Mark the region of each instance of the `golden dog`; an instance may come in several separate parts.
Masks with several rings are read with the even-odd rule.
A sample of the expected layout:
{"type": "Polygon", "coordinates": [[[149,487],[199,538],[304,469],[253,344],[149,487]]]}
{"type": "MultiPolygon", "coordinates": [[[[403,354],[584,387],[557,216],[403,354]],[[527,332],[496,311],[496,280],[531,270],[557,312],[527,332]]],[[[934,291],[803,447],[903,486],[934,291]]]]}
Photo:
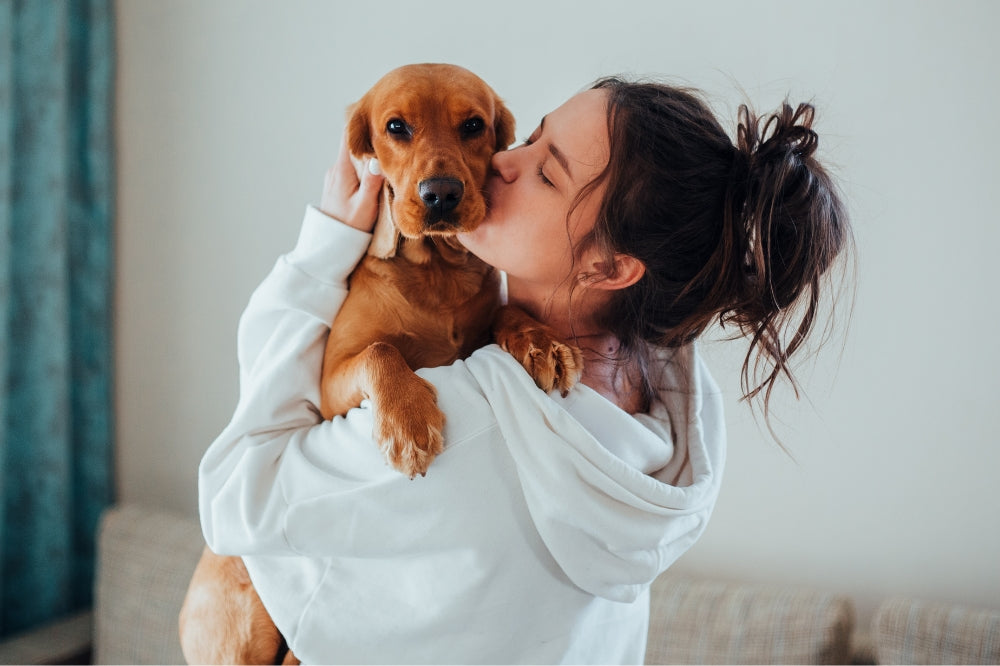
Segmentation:
{"type": "Polygon", "coordinates": [[[330,330],[322,372],[321,410],[325,419],[344,413],[366,397],[374,404],[374,437],[392,465],[410,477],[423,473],[442,447],[443,416],[437,407],[434,389],[411,369],[449,364],[489,341],[489,326],[500,296],[497,272],[463,248],[454,234],[475,229],[487,212],[482,190],[493,153],[506,148],[513,140],[514,116],[486,84],[465,69],[440,64],[401,67],[385,76],[356,104],[348,123],[348,145],[354,157],[377,157],[387,182],[370,252],[350,276],[349,294],[330,330]]]}
{"type": "MultiPolygon", "coordinates": [[[[353,107],[348,121],[347,142],[356,164],[376,156],[386,179],[370,250],[349,278],[349,294],[331,327],[325,353],[321,383],[321,414],[329,420],[368,399],[373,403],[374,438],[392,465],[406,476],[424,475],[434,457],[441,452],[444,417],[437,406],[435,388],[414,373],[415,369],[449,364],[489,341],[491,321],[495,323],[496,340],[526,367],[541,388],[566,392],[578,379],[583,366],[579,352],[517,308],[499,308],[498,276],[493,269],[465,250],[454,235],[476,228],[487,212],[482,190],[494,152],[505,149],[514,140],[514,117],[483,80],[464,69],[449,65],[428,64],[404,66],[387,74],[353,107]]],[[[184,657],[192,663],[297,663],[255,592],[241,558],[217,555],[206,548],[195,572],[179,620],[184,657]]]]}

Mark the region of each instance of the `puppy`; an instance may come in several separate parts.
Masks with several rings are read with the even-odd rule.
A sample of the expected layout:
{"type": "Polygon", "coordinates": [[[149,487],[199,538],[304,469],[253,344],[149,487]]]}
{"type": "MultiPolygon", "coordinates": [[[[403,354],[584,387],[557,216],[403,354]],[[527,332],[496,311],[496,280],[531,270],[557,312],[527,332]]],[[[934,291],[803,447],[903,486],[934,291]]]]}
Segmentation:
{"type": "Polygon", "coordinates": [[[515,120],[505,105],[481,79],[465,69],[449,65],[411,65],[389,72],[355,106],[348,121],[347,140],[352,155],[363,160],[376,157],[387,180],[370,250],[350,277],[349,294],[332,325],[325,352],[321,383],[321,413],[328,420],[367,399],[373,404],[374,438],[394,467],[411,478],[424,473],[442,447],[443,414],[438,410],[434,388],[412,370],[449,364],[488,342],[492,317],[499,304],[499,280],[496,271],[465,250],[454,235],[475,229],[487,212],[482,190],[493,154],[513,142],[515,120]]]}
{"type": "MultiPolygon", "coordinates": [[[[454,235],[476,228],[487,212],[482,190],[494,152],[505,149],[514,139],[514,116],[480,77],[452,65],[425,64],[405,66],[387,74],[353,107],[348,121],[347,144],[358,165],[375,156],[386,178],[371,247],[349,278],[349,295],[331,326],[321,377],[321,412],[327,420],[368,399],[373,403],[374,437],[391,465],[407,476],[423,475],[442,448],[443,416],[436,404],[435,389],[412,370],[447,364],[464,357],[489,340],[491,321],[500,322],[497,340],[517,357],[544,390],[567,390],[578,378],[582,367],[577,350],[559,342],[519,310],[499,307],[499,281],[496,271],[465,250],[454,235]]],[[[217,555],[206,548],[193,576],[179,619],[182,648],[188,663],[297,663],[255,592],[241,558],[217,555]]]]}

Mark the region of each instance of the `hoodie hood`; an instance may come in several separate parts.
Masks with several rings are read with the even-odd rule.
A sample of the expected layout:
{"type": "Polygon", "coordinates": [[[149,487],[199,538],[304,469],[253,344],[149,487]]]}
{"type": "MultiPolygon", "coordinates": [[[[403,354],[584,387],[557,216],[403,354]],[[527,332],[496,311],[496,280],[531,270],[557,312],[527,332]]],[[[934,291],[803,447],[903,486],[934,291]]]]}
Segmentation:
{"type": "Polygon", "coordinates": [[[704,531],[718,495],[725,455],[725,429],[720,392],[693,345],[658,352],[654,366],[658,397],[647,415],[630,416],[584,385],[577,385],[564,400],[555,392],[546,398],[513,358],[494,345],[480,350],[465,362],[492,406],[516,466],[530,515],[546,547],[569,579],[583,590],[612,601],[631,602],[664,570],[689,548],[704,531]],[[526,396],[536,396],[537,410],[525,410],[526,396]],[[512,365],[511,371],[496,372],[498,365],[512,365]]]}

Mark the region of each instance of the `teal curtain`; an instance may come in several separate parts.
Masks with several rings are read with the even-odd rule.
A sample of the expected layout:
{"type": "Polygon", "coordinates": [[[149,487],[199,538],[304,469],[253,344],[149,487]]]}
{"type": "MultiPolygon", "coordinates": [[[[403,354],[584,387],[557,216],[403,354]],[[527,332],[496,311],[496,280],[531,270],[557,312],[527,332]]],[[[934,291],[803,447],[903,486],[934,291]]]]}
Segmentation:
{"type": "Polygon", "coordinates": [[[6,636],[88,606],[92,597],[95,530],[100,512],[112,501],[112,392],[111,339],[113,178],[112,117],[114,54],[111,0],[0,0],[0,552],[0,636],[6,636]]]}

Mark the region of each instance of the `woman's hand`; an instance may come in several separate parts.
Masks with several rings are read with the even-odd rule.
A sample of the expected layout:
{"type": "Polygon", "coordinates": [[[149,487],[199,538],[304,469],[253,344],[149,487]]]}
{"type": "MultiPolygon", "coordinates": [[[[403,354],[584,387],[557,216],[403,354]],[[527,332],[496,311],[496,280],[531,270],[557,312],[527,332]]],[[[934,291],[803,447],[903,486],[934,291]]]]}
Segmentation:
{"type": "Polygon", "coordinates": [[[354,228],[367,232],[372,230],[377,216],[379,201],[379,195],[384,178],[378,167],[377,160],[373,159],[364,166],[360,179],[348,151],[346,134],[342,137],[340,150],[336,164],[327,171],[320,206],[322,212],[354,228]]]}

